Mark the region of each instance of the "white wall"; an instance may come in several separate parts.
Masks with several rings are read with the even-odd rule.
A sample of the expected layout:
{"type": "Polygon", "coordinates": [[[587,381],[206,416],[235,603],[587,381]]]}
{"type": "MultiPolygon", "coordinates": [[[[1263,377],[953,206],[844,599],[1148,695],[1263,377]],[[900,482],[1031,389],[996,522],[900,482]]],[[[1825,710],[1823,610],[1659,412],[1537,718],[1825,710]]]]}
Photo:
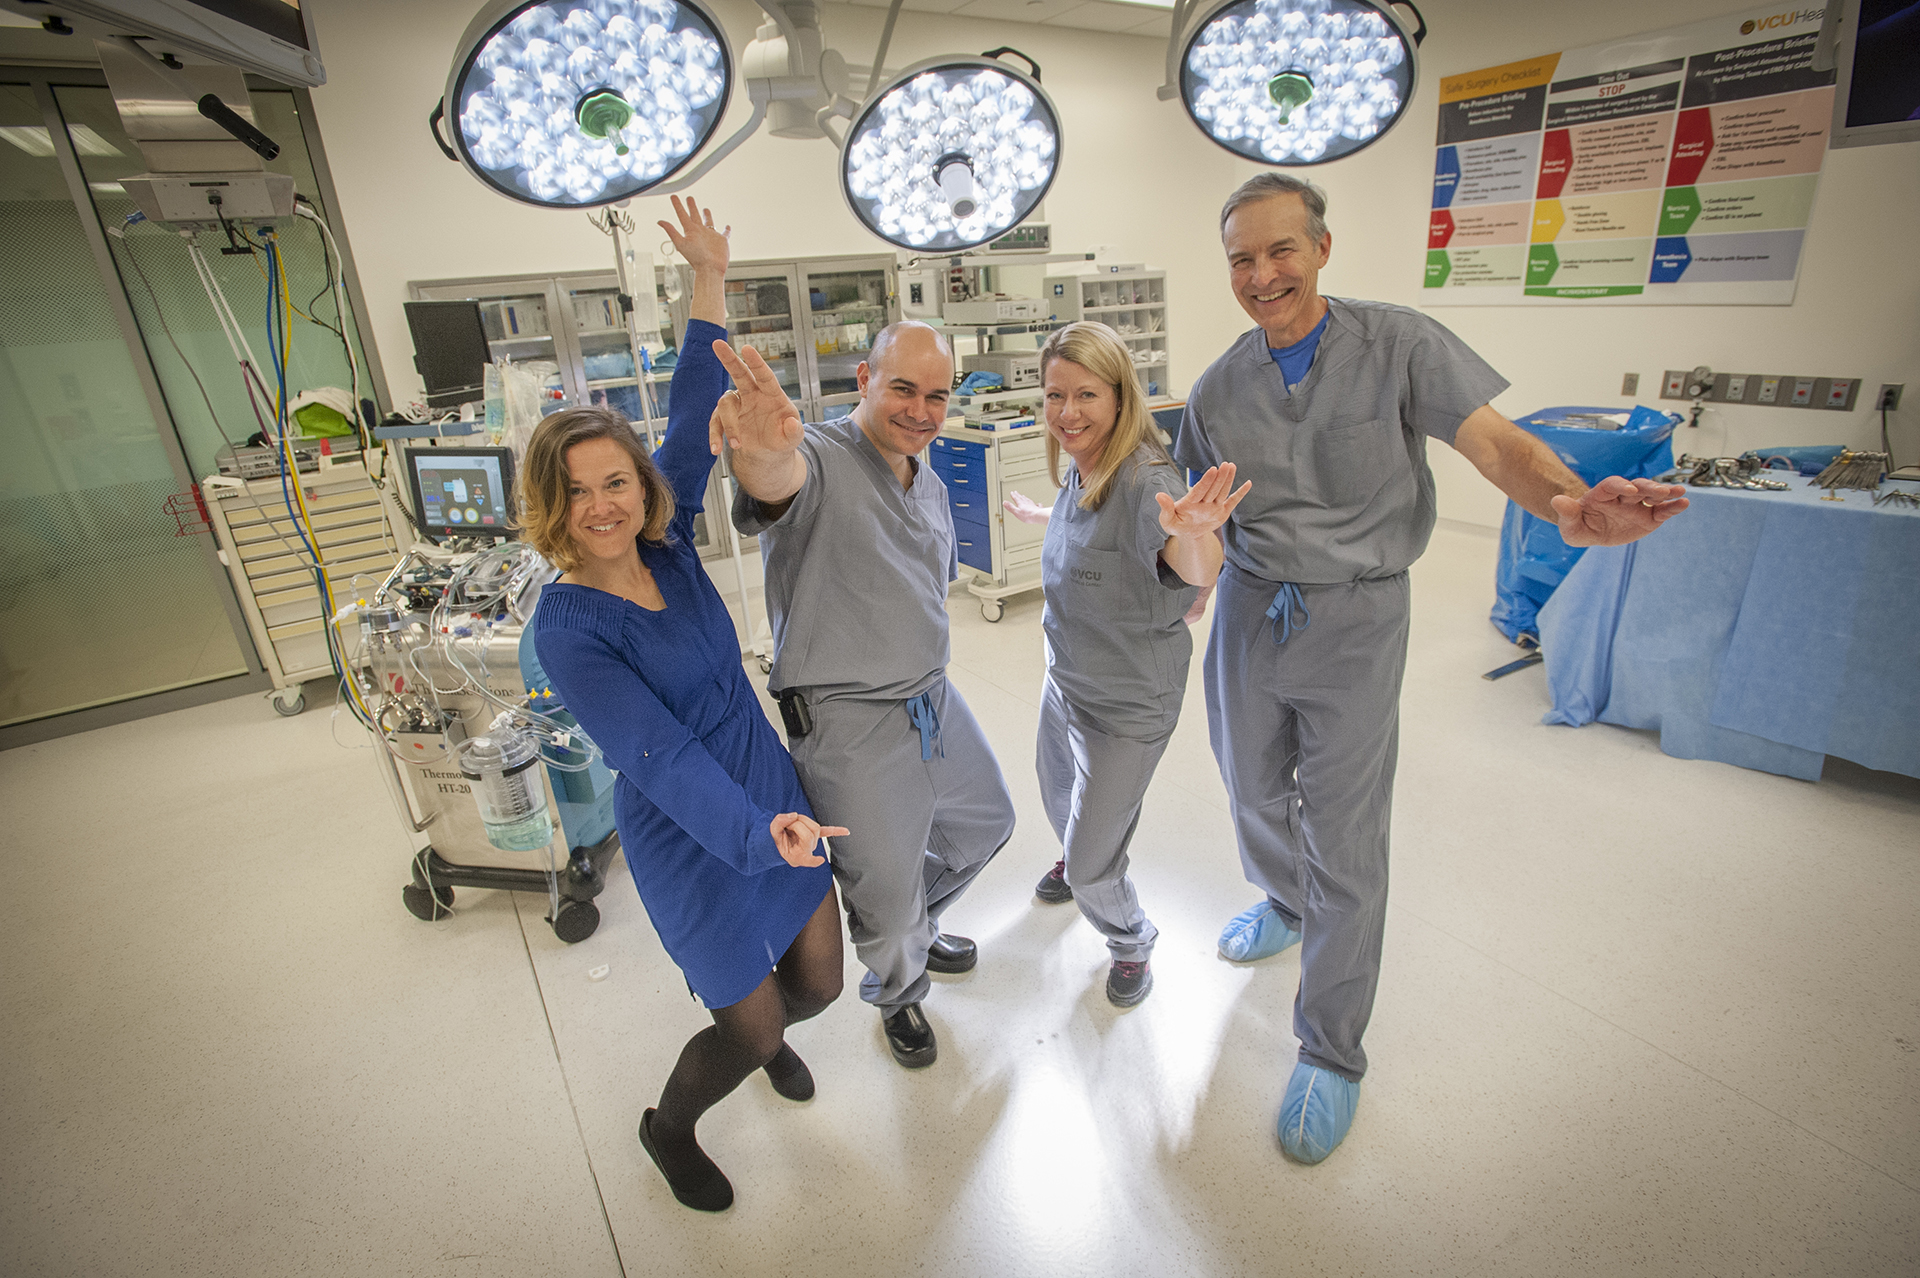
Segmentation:
{"type": "MultiPolygon", "coordinates": [[[[1694,366],[1863,378],[1863,405],[1881,381],[1910,384],[1908,406],[1895,417],[1895,455],[1920,462],[1920,263],[1907,244],[1920,220],[1920,143],[1829,153],[1807,239],[1796,302],[1790,307],[1430,308],[1514,383],[1495,405],[1512,416],[1556,403],[1618,404],[1621,373],[1639,372],[1642,402],[1652,403],[1661,369],[1694,366]]],[[[611,245],[578,214],[524,208],[489,192],[439,153],[425,127],[458,39],[478,0],[321,0],[313,7],[330,81],[313,96],[391,390],[402,402],[420,393],[401,307],[408,279],[607,267],[611,245]]],[[[886,62],[895,68],[929,55],[1011,44],[1038,59],[1065,126],[1062,169],[1045,207],[1061,248],[1105,246],[1113,259],[1143,261],[1169,271],[1174,382],[1180,389],[1248,324],[1227,290],[1216,230],[1218,205],[1236,183],[1259,170],[1206,141],[1177,104],[1157,101],[1166,45],[1156,39],[907,12],[902,13],[886,62]]],[[[1734,6],[1709,0],[1619,0],[1605,7],[1522,0],[1430,0],[1416,101],[1395,131],[1359,155],[1311,172],[1328,191],[1335,247],[1322,290],[1419,306],[1440,76],[1729,12],[1734,6]]],[[[694,192],[733,225],[736,256],[869,252],[886,247],[856,223],[839,193],[832,145],[776,139],[760,133],[723,162],[694,192]]],[[[1710,411],[1696,439],[1677,438],[1676,450],[1722,452],[1797,442],[1878,443],[1878,416],[1740,407],[1710,411]]],[[[1445,517],[1497,525],[1500,495],[1444,446],[1431,449],[1445,517]]],[[[870,62],[885,11],[833,4],[823,9],[826,40],[856,65],[870,62]]],[[[718,0],[736,55],[752,37],[760,11],[746,0],[718,0]]],[[[638,199],[630,211],[643,222],[671,214],[665,198],[638,199]]],[[[727,127],[746,115],[736,100],[727,127]]]]}

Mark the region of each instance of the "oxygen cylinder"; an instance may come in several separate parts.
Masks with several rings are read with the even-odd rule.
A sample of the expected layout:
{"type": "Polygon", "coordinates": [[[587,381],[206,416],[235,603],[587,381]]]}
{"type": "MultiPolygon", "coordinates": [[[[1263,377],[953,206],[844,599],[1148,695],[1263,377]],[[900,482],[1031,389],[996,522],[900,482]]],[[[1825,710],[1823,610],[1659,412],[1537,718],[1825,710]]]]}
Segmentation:
{"type": "Polygon", "coordinates": [[[461,750],[461,769],[478,804],[488,838],[495,847],[511,851],[535,851],[547,846],[553,838],[554,826],[539,768],[540,751],[533,733],[514,725],[511,713],[502,713],[490,726],[487,735],[470,739],[461,750]]]}

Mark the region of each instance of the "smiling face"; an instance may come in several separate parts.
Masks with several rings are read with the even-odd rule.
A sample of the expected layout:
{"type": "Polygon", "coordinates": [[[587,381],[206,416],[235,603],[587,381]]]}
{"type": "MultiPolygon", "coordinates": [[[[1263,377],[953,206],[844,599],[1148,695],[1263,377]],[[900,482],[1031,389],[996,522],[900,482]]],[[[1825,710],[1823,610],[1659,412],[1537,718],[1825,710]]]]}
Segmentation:
{"type": "Polygon", "coordinates": [[[1051,434],[1074,460],[1082,475],[1091,473],[1112,433],[1118,416],[1118,398],[1115,388],[1081,365],[1065,358],[1054,358],[1047,364],[1043,383],[1046,423],[1051,434]]]}
{"type": "Polygon", "coordinates": [[[916,455],[928,446],[944,424],[954,373],[952,355],[934,330],[923,325],[905,325],[874,351],[872,360],[861,364],[856,375],[862,399],[852,414],[868,438],[890,461],[916,455]]]}
{"type": "Polygon", "coordinates": [[[569,480],[569,511],[567,527],[577,551],[587,562],[605,562],[637,554],[636,543],[645,522],[645,496],[631,454],[614,440],[597,437],[570,447],[564,457],[569,480]]]}
{"type": "Polygon", "coordinates": [[[1286,194],[1250,202],[1234,210],[1226,222],[1224,238],[1232,285],[1239,304],[1265,332],[1269,347],[1282,349],[1304,339],[1322,317],[1325,307],[1317,291],[1317,273],[1328,261],[1331,245],[1330,232],[1315,243],[1308,235],[1308,211],[1298,195],[1286,194]]]}

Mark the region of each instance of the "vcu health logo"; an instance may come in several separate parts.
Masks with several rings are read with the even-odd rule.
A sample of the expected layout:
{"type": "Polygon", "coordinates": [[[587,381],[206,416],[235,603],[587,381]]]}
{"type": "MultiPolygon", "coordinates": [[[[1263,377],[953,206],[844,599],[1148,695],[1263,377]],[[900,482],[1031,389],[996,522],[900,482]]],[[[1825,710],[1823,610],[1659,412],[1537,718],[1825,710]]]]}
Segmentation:
{"type": "Polygon", "coordinates": [[[1070,569],[1070,576],[1076,581],[1087,584],[1099,584],[1102,577],[1101,571],[1085,568],[1075,567],[1070,569]]]}
{"type": "Polygon", "coordinates": [[[1742,35],[1750,35],[1756,31],[1782,28],[1802,23],[1812,23],[1821,21],[1824,17],[1824,8],[1782,12],[1759,20],[1748,20],[1741,23],[1740,31],[1742,35]]]}

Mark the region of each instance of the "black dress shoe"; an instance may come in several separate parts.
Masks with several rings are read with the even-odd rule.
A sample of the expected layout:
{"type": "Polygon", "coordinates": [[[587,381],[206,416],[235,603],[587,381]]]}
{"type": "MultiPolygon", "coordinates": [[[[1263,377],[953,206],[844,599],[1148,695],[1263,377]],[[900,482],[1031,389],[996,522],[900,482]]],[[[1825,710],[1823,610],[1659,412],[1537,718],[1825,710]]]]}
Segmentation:
{"type": "Polygon", "coordinates": [[[734,1194],[728,1179],[704,1152],[696,1147],[694,1151],[696,1157],[676,1174],[668,1171],[652,1134],[651,1125],[656,1110],[649,1108],[644,1111],[639,1130],[639,1139],[645,1151],[667,1181],[676,1199],[688,1208],[710,1212],[724,1211],[733,1204],[734,1194]]]}
{"type": "Polygon", "coordinates": [[[805,1063],[789,1045],[783,1042],[777,1055],[763,1067],[776,1093],[786,1099],[797,1102],[809,1101],[814,1097],[816,1088],[814,1079],[805,1063]]]}
{"type": "Polygon", "coordinates": [[[919,1003],[909,1003],[891,1014],[883,1017],[883,1028],[891,1051],[897,1062],[905,1068],[917,1069],[933,1064],[937,1055],[937,1043],[933,1029],[923,1014],[919,1003]]]}
{"type": "Polygon", "coordinates": [[[926,966],[928,971],[943,974],[961,974],[972,970],[977,964],[977,946],[973,940],[962,937],[942,934],[936,937],[927,954],[926,966]]]}

